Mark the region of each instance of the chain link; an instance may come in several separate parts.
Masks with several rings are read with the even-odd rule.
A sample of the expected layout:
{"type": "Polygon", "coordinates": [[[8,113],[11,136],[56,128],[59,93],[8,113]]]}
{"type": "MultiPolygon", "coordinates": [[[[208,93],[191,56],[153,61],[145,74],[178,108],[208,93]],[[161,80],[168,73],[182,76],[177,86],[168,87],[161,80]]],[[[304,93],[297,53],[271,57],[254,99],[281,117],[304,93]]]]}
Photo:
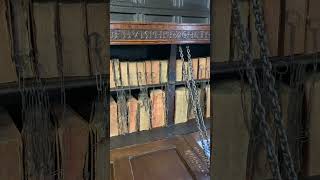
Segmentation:
{"type": "Polygon", "coordinates": [[[282,180],[279,167],[278,159],[275,150],[271,134],[270,128],[266,120],[266,113],[265,108],[262,104],[261,99],[261,94],[258,85],[255,69],[252,64],[252,57],[249,50],[249,43],[242,23],[241,22],[240,9],[238,0],[232,0],[232,5],[233,25],[236,29],[237,35],[240,45],[240,53],[245,64],[247,69],[246,74],[248,78],[249,83],[252,89],[252,96],[254,103],[255,101],[255,105],[253,108],[253,112],[256,119],[261,121],[259,123],[259,128],[261,131],[264,140],[263,141],[265,147],[267,151],[267,157],[269,161],[271,168],[272,173],[274,178],[278,180],[282,180]]]}
{"type": "Polygon", "coordinates": [[[271,103],[274,116],[275,125],[279,138],[281,153],[283,156],[287,177],[291,180],[297,180],[297,175],[294,168],[294,164],[291,155],[287,136],[286,131],[283,124],[282,117],[281,107],[280,106],[278,93],[275,89],[275,79],[272,73],[272,65],[268,58],[269,58],[269,52],[267,42],[267,36],[265,31],[264,18],[262,6],[260,0],[252,0],[253,9],[255,22],[255,27],[257,32],[258,42],[259,42],[261,59],[263,63],[263,72],[265,76],[266,80],[267,93],[271,99],[271,103]]]}

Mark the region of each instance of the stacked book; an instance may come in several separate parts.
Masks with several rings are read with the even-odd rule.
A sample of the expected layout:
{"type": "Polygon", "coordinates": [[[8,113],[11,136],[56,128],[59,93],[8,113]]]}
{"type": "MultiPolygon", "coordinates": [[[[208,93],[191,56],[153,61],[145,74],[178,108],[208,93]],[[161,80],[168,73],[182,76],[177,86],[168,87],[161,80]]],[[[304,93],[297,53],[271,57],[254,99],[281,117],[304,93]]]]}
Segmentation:
{"type": "MultiPolygon", "coordinates": [[[[209,80],[210,78],[210,57],[201,57],[199,58],[193,58],[192,61],[192,72],[194,79],[201,80],[209,80]]],[[[182,60],[178,59],[177,61],[176,59],[176,81],[181,82],[179,81],[184,81],[185,79],[183,76],[183,71],[184,69],[188,69],[188,63],[185,61],[184,63],[182,60]]]]}

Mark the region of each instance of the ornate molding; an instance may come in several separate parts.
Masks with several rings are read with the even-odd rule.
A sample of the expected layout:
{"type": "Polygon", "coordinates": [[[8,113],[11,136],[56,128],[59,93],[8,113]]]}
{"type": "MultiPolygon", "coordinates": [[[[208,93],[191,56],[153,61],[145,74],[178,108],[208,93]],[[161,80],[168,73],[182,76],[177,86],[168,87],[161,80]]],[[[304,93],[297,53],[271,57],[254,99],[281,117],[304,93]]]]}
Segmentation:
{"type": "Polygon", "coordinates": [[[118,45],[141,44],[197,44],[210,43],[210,29],[209,25],[201,24],[183,24],[161,23],[150,23],[146,24],[140,23],[111,23],[111,31],[110,33],[111,45],[118,45]]]}

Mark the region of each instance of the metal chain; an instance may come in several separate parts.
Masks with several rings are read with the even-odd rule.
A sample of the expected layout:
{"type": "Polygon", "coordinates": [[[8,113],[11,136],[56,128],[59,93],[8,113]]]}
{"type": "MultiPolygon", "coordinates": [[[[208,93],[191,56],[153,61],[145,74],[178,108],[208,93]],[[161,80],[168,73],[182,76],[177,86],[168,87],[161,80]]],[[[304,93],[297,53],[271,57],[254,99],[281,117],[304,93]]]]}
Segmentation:
{"type": "Polygon", "coordinates": [[[281,107],[280,106],[278,93],[275,89],[275,79],[272,73],[272,65],[269,59],[269,51],[267,43],[267,36],[265,31],[264,18],[262,6],[260,0],[252,0],[253,9],[255,22],[255,26],[257,33],[257,38],[259,43],[261,59],[263,63],[263,72],[266,78],[267,92],[271,99],[271,103],[274,116],[275,126],[279,137],[280,145],[281,152],[283,156],[286,172],[289,179],[293,180],[297,180],[298,178],[294,168],[294,164],[291,155],[287,136],[286,131],[283,124],[282,117],[281,107]]]}
{"type": "MultiPolygon", "coordinates": [[[[182,48],[183,47],[179,46],[180,57],[183,63],[182,70],[184,79],[188,89],[190,99],[191,97],[191,102],[195,116],[196,121],[198,130],[199,130],[200,136],[200,141],[202,145],[204,154],[206,154],[206,149],[211,147],[210,146],[209,141],[209,137],[207,133],[207,129],[205,125],[202,112],[199,101],[197,88],[194,79],[192,65],[192,61],[190,53],[190,50],[188,46],[187,47],[188,56],[187,69],[186,69],[184,57],[182,48]]],[[[205,157],[206,162],[209,168],[210,162],[209,158],[206,155],[205,157]]]]}
{"type": "Polygon", "coordinates": [[[268,158],[273,176],[277,180],[282,180],[279,167],[278,159],[275,150],[271,134],[270,128],[266,120],[266,113],[265,108],[262,104],[261,99],[261,94],[258,85],[255,69],[252,64],[252,57],[250,53],[248,39],[245,32],[243,24],[241,23],[240,8],[238,0],[232,0],[232,5],[233,25],[236,29],[238,39],[240,43],[240,52],[242,59],[245,63],[247,69],[246,74],[248,78],[249,83],[252,89],[252,97],[255,103],[253,110],[254,115],[259,121],[259,127],[261,131],[264,140],[263,142],[265,147],[267,151],[267,158],[268,158]]]}

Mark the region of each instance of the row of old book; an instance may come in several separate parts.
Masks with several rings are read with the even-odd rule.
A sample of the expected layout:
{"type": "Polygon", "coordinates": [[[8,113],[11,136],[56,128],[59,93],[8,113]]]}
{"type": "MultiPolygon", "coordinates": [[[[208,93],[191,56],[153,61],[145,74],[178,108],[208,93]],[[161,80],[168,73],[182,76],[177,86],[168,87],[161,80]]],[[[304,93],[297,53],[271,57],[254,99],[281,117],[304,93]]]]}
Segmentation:
{"type": "MultiPolygon", "coordinates": [[[[119,100],[120,98],[116,101],[111,97],[110,100],[110,136],[116,136],[139,131],[149,130],[153,128],[163,127],[167,125],[167,117],[166,98],[166,94],[164,90],[158,89],[152,90],[151,89],[150,94],[139,93],[138,98],[131,96],[124,100],[119,100]]],[[[180,87],[176,89],[175,96],[175,107],[174,124],[184,123],[191,119],[195,118],[190,99],[188,89],[184,87],[180,87]]],[[[198,89],[198,96],[201,107],[203,112],[204,118],[210,117],[210,85],[205,85],[207,86],[198,89]]]]}
{"type": "Polygon", "coordinates": [[[42,78],[51,78],[58,77],[62,75],[69,77],[82,76],[89,76],[98,72],[103,73],[107,73],[107,60],[109,48],[106,41],[108,37],[107,25],[109,17],[107,10],[108,2],[100,1],[83,3],[79,2],[68,3],[63,1],[59,3],[47,1],[42,2],[38,1],[22,0],[13,1],[5,0],[0,0],[0,52],[1,56],[0,67],[0,83],[11,82],[17,81],[17,72],[20,72],[21,77],[29,78],[34,77],[37,73],[42,78]]]}
{"type": "MultiPolygon", "coordinates": [[[[251,172],[251,176],[253,180],[272,179],[272,174],[270,168],[265,168],[268,163],[267,157],[267,153],[262,142],[258,140],[251,144],[251,138],[255,138],[259,135],[251,134],[252,127],[259,125],[253,116],[252,107],[253,98],[249,87],[239,81],[227,81],[215,84],[212,97],[213,114],[212,137],[215,143],[213,150],[215,171],[213,173],[213,178],[231,180],[235,179],[244,180],[248,177],[246,172],[251,172]],[[225,166],[232,172],[238,173],[224,173],[225,166]]],[[[288,134],[288,140],[291,153],[294,158],[295,167],[299,167],[303,161],[304,166],[308,167],[304,172],[304,176],[314,176],[320,174],[320,165],[319,161],[320,147],[320,113],[319,109],[320,105],[320,74],[313,75],[304,83],[305,87],[303,91],[290,87],[284,83],[280,83],[278,90],[281,107],[283,123],[288,134]],[[301,125],[307,121],[307,127],[305,131],[301,129],[301,125]],[[300,114],[305,112],[305,117],[300,114]],[[306,151],[302,150],[301,144],[306,151]]],[[[274,139],[276,139],[276,131],[273,125],[273,120],[268,116],[271,129],[274,139]]],[[[270,101],[263,101],[262,103],[269,107],[270,101]]]]}
{"type": "Polygon", "coordinates": [[[50,129],[52,135],[46,143],[52,146],[51,152],[43,152],[39,149],[33,149],[35,148],[34,144],[29,143],[28,138],[35,138],[35,143],[38,133],[37,135],[27,132],[22,129],[21,133],[17,128],[12,118],[4,108],[0,108],[0,152],[1,156],[0,161],[0,180],[17,180],[26,179],[30,180],[43,179],[49,180],[62,179],[68,180],[81,179],[103,179],[104,173],[108,170],[103,163],[108,163],[104,155],[108,151],[104,144],[97,142],[96,137],[101,135],[95,128],[93,123],[86,120],[72,109],[73,108],[67,107],[64,111],[62,106],[57,106],[52,109],[53,111],[57,126],[58,127],[50,129]],[[48,162],[40,162],[44,164],[51,164],[52,166],[41,169],[34,169],[34,160],[41,156],[39,153],[49,153],[53,154],[50,159],[47,159],[48,162]],[[61,113],[63,110],[65,114],[64,118],[62,118],[61,113]]]}
{"type": "MultiPolygon", "coordinates": [[[[114,59],[110,61],[110,88],[120,87],[135,86],[141,86],[146,85],[168,83],[168,60],[154,60],[140,61],[136,62],[120,61],[118,59],[114,59]]],[[[192,66],[194,79],[210,79],[210,57],[206,57],[202,58],[192,58],[192,66]]],[[[176,70],[175,68],[176,76],[176,81],[183,81],[183,65],[187,68],[187,62],[183,64],[183,61],[178,59],[176,62],[176,70]]]]}
{"type": "MultiPolygon", "coordinates": [[[[270,52],[270,56],[286,56],[296,54],[314,53],[320,51],[320,38],[319,23],[320,13],[318,13],[318,8],[320,5],[320,0],[262,0],[266,33],[268,45],[270,52]]],[[[228,61],[240,59],[238,42],[235,28],[232,24],[232,6],[231,1],[217,0],[212,3],[212,9],[215,13],[214,20],[215,28],[213,28],[213,57],[216,62],[228,61]]],[[[254,58],[258,58],[260,54],[259,50],[259,46],[257,38],[257,33],[255,29],[255,16],[252,7],[252,2],[248,0],[240,0],[240,9],[241,19],[244,25],[245,30],[249,36],[251,51],[254,58]]]]}

